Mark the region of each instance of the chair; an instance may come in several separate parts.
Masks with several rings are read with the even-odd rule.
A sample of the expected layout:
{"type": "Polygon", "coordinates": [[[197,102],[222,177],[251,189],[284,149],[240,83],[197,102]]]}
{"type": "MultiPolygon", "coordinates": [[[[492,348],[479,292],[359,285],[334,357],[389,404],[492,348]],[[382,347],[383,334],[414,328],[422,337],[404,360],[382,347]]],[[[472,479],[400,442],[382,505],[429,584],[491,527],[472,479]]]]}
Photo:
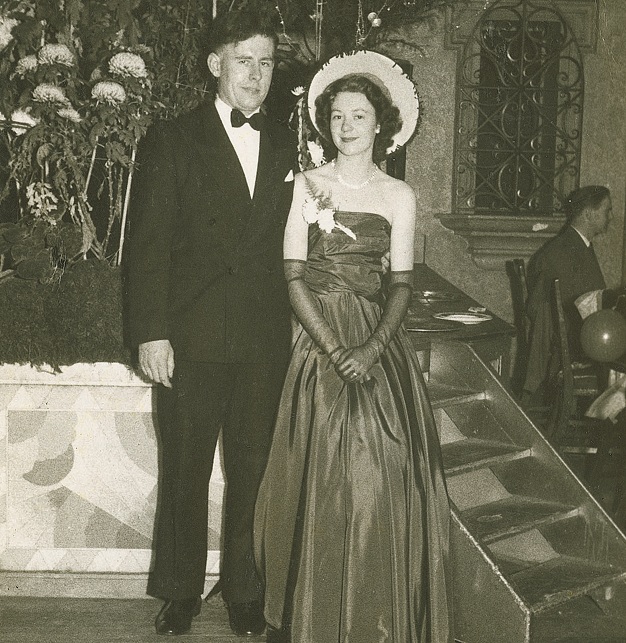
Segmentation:
{"type": "Polygon", "coordinates": [[[625,478],[624,459],[626,455],[625,442],[626,427],[614,424],[608,420],[584,417],[577,403],[577,392],[575,384],[575,375],[569,349],[567,330],[563,309],[559,281],[555,279],[553,298],[555,325],[555,341],[560,363],[560,369],[555,379],[555,398],[551,413],[544,431],[547,438],[584,480],[591,491],[610,514],[614,513],[622,502],[625,478]]]}
{"type": "MultiPolygon", "coordinates": [[[[526,377],[531,345],[531,322],[527,314],[527,302],[529,293],[525,265],[523,259],[515,259],[507,262],[507,270],[510,280],[515,325],[517,329],[517,353],[515,361],[515,371],[513,377],[514,384],[513,389],[518,395],[527,411],[534,417],[543,418],[545,415],[543,406],[544,402],[536,399],[531,401],[532,406],[528,407],[528,400],[525,401],[523,388],[526,377]]],[[[574,361],[570,360],[573,377],[573,384],[574,398],[596,398],[605,387],[608,370],[600,377],[601,370],[597,365],[587,361],[574,361]]],[[[558,328],[555,293],[553,288],[550,314],[552,333],[556,337],[558,328]]],[[[559,309],[561,317],[564,317],[562,300],[559,292],[559,309]]],[[[567,342],[567,334],[561,334],[563,341],[567,342]]],[[[558,339],[555,344],[560,345],[558,339]]],[[[563,324],[567,325],[564,319],[563,324]]]]}
{"type": "Polygon", "coordinates": [[[597,379],[593,381],[586,374],[582,386],[578,386],[575,377],[575,368],[570,356],[567,327],[563,307],[559,279],[554,279],[553,294],[554,346],[558,363],[558,368],[551,379],[550,388],[554,396],[549,419],[545,428],[545,435],[554,442],[558,450],[572,452],[596,452],[597,448],[593,445],[600,422],[592,418],[581,417],[581,411],[576,397],[591,397],[599,394],[597,379]],[[565,445],[564,441],[581,443],[578,447],[565,445]],[[585,448],[582,443],[589,443],[589,449],[585,448]]]}
{"type": "Polygon", "coordinates": [[[529,321],[526,312],[526,304],[528,296],[528,291],[525,264],[523,259],[517,258],[506,262],[506,270],[510,280],[513,315],[513,319],[516,330],[516,352],[511,385],[514,393],[519,397],[521,396],[525,379],[529,345],[529,321]]]}

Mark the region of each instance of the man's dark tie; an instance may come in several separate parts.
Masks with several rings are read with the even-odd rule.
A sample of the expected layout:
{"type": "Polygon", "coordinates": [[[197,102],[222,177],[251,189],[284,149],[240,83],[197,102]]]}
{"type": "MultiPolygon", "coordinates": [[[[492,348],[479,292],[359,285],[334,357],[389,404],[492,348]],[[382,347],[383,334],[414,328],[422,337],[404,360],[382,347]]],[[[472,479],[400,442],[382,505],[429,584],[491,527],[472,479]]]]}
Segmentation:
{"type": "Polygon", "coordinates": [[[231,125],[236,128],[240,127],[247,123],[255,130],[260,131],[264,124],[264,115],[260,112],[253,114],[248,118],[239,110],[233,109],[231,112],[231,125]]]}

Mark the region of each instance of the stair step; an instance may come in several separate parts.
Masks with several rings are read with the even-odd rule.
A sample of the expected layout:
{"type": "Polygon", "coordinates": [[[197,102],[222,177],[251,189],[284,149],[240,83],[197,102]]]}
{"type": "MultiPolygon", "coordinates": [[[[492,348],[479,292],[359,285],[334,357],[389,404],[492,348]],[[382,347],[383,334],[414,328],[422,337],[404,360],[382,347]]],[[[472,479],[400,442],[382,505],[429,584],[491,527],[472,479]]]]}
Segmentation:
{"type": "Polygon", "coordinates": [[[496,464],[532,456],[532,451],[530,447],[523,447],[508,443],[497,441],[469,438],[442,445],[442,452],[445,474],[452,475],[477,469],[496,464]]]}
{"type": "Polygon", "coordinates": [[[626,639],[626,613],[622,610],[623,602],[616,601],[615,610],[611,610],[611,602],[603,601],[599,603],[591,596],[582,596],[550,609],[544,610],[535,617],[531,630],[533,643],[553,643],[557,641],[572,643],[623,643],[626,639]]]}
{"type": "Polygon", "coordinates": [[[444,384],[428,382],[428,390],[432,408],[441,408],[453,405],[461,404],[476,400],[483,400],[486,396],[484,391],[479,391],[468,388],[448,385],[444,384]]]}
{"type": "Polygon", "coordinates": [[[579,515],[579,507],[522,496],[512,496],[469,509],[461,513],[462,520],[472,534],[485,543],[491,543],[501,539],[541,525],[567,519],[579,515]]]}
{"type": "Polygon", "coordinates": [[[559,556],[540,564],[528,567],[509,576],[510,582],[520,596],[532,611],[536,613],[571,600],[576,597],[583,596],[596,589],[608,584],[617,582],[626,578],[626,571],[610,565],[604,565],[580,558],[564,556],[559,556]]]}

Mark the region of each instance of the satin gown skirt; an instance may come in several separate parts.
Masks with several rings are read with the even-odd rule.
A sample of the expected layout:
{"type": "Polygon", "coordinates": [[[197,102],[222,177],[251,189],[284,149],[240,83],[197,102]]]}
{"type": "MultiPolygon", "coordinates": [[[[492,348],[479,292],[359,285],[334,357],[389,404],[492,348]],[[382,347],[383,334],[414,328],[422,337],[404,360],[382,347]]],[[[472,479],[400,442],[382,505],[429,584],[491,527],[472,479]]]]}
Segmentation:
{"type": "MultiPolygon", "coordinates": [[[[367,383],[343,383],[326,356],[318,350],[306,332],[299,327],[282,396],[272,448],[256,507],[255,540],[257,563],[266,582],[266,619],[274,628],[291,627],[291,643],[449,643],[451,636],[447,569],[449,513],[436,428],[417,358],[404,329],[400,330],[372,371],[367,383]]],[[[346,347],[361,344],[368,338],[380,319],[381,306],[351,289],[337,289],[317,295],[324,315],[346,347]]]]}

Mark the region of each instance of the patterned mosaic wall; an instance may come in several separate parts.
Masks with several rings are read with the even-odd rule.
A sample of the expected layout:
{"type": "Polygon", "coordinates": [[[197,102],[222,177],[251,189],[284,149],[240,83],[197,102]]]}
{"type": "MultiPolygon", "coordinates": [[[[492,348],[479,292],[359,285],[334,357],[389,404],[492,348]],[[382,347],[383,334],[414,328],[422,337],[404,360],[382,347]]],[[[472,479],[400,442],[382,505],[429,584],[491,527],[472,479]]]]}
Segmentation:
{"type": "MultiPolygon", "coordinates": [[[[35,371],[27,367],[0,367],[0,570],[146,573],[150,567],[152,533],[157,491],[157,446],[153,421],[151,388],[120,365],[83,365],[69,368],[60,376],[35,371]]],[[[223,482],[220,465],[216,462],[210,490],[208,573],[217,573],[223,482]]]]}

